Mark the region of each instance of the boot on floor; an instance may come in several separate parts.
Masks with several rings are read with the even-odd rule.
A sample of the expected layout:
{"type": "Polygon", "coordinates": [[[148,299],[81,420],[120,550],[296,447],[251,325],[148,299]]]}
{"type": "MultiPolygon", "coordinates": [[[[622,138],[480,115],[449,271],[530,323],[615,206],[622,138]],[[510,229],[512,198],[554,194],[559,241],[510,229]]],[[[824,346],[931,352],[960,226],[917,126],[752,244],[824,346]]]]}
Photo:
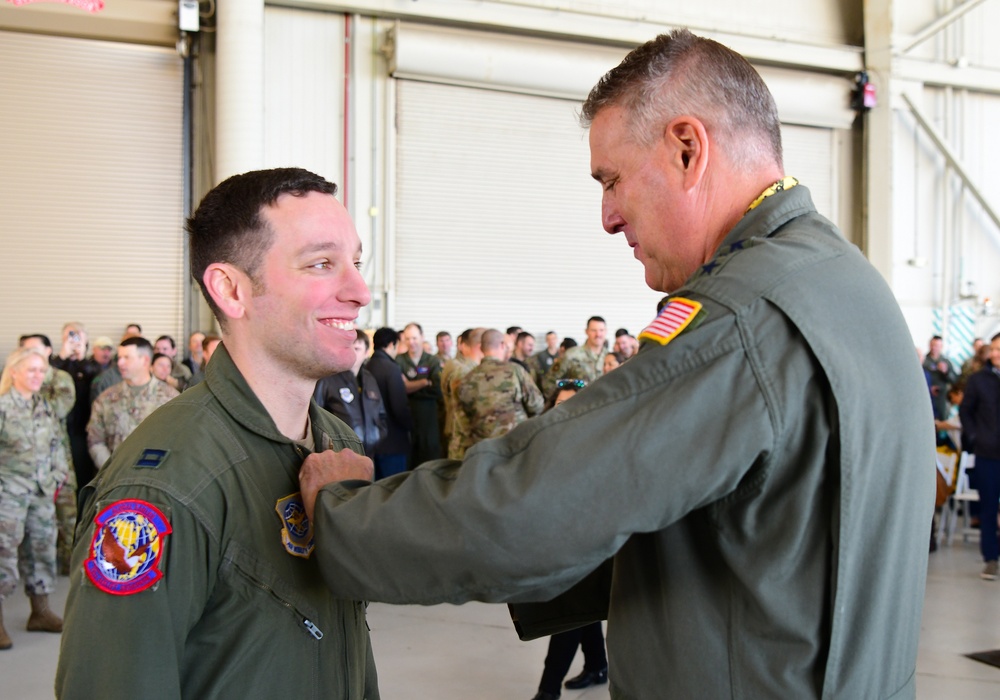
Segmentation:
{"type": "Polygon", "coordinates": [[[32,611],[27,623],[27,631],[40,631],[57,633],[61,633],[63,626],[63,620],[49,608],[47,595],[31,595],[30,598],[32,611]]]}
{"type": "Polygon", "coordinates": [[[0,607],[0,650],[5,650],[11,648],[13,645],[12,640],[4,628],[2,614],[2,607],[0,607]]]}

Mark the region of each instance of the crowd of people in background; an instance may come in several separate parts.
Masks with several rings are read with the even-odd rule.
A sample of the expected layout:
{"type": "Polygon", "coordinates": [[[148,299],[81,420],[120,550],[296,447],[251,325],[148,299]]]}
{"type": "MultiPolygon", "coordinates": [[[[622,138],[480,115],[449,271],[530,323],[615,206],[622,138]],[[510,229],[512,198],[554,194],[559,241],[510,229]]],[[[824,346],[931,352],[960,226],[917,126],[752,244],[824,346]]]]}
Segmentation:
{"type": "MultiPolygon", "coordinates": [[[[537,414],[567,387],[577,390],[625,362],[638,351],[638,339],[622,327],[609,345],[605,319],[594,315],[587,319],[583,344],[549,330],[538,342],[533,334],[515,325],[504,330],[471,327],[454,337],[446,330],[437,333],[432,346],[419,323],[409,323],[399,331],[384,327],[370,333],[357,331],[355,366],[317,383],[315,400],[354,429],[375,462],[376,478],[384,478],[436,458],[462,459],[466,451],[481,440],[502,436],[519,423],[537,414]]],[[[114,450],[156,408],[204,378],[204,370],[221,338],[198,331],[191,334],[183,358],[173,337],[163,334],[151,342],[143,337],[140,324],[128,324],[118,344],[105,335],[90,341],[83,323],[65,323],[58,352],[45,334],[25,334],[8,362],[6,389],[0,395],[3,417],[16,408],[60,437],[50,455],[36,444],[18,446],[30,456],[26,476],[46,484],[33,490],[55,500],[50,517],[41,503],[20,502],[16,510],[0,512],[0,602],[21,580],[40,613],[33,627],[60,632],[62,623],[44,602],[57,573],[67,574],[76,514],[76,491],[89,482],[114,450]],[[40,386],[28,393],[19,377],[40,364],[44,366],[40,386]],[[51,565],[37,554],[49,540],[53,541],[51,565]]],[[[959,367],[943,353],[943,338],[934,336],[922,361],[933,408],[939,449],[975,453],[977,468],[969,470],[970,487],[982,489],[987,505],[1000,498],[1000,452],[987,435],[1000,434],[1000,415],[988,410],[1000,393],[1000,339],[974,341],[972,355],[959,367]],[[968,425],[981,426],[975,446],[968,425]]],[[[979,525],[985,566],[982,578],[997,578],[998,541],[996,507],[976,508],[972,522],[979,525]]],[[[8,419],[0,428],[0,449],[12,450],[16,420],[8,419]]],[[[9,647],[0,607],[0,649],[9,647]]],[[[937,547],[937,526],[932,527],[931,552],[937,547]]]]}
{"type": "Polygon", "coordinates": [[[544,346],[536,353],[536,336],[515,325],[504,330],[479,327],[469,328],[454,337],[447,331],[437,332],[433,347],[419,323],[410,323],[399,330],[383,327],[370,334],[359,330],[355,348],[359,358],[351,370],[320,381],[316,390],[316,402],[348,423],[365,443],[366,450],[374,459],[377,478],[383,478],[436,458],[462,459],[466,450],[482,440],[501,436],[528,418],[539,414],[561,379],[574,379],[589,383],[638,352],[638,340],[625,329],[619,329],[609,350],[604,319],[595,315],[586,321],[584,345],[568,337],[561,340],[553,330],[544,335],[544,346]]]}
{"type": "MultiPolygon", "coordinates": [[[[967,471],[969,487],[978,491],[979,500],[965,503],[970,510],[970,524],[979,527],[981,552],[984,563],[981,578],[994,581],[999,577],[1000,541],[998,506],[1000,499],[1000,333],[987,343],[981,338],[974,339],[971,356],[958,368],[944,353],[944,341],[940,335],[933,335],[922,363],[933,409],[938,451],[955,457],[950,463],[958,464],[957,456],[963,452],[975,456],[967,471]]],[[[958,487],[957,473],[939,476],[938,510],[931,531],[930,552],[936,551],[938,536],[937,520],[948,495],[958,487]]]]}

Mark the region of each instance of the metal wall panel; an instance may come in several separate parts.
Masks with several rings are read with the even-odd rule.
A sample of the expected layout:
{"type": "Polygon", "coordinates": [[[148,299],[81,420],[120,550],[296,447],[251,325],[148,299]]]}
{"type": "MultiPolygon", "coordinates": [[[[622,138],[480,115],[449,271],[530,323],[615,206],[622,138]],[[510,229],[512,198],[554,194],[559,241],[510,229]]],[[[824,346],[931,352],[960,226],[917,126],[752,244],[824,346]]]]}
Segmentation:
{"type": "Polygon", "coordinates": [[[588,316],[603,315],[612,331],[621,325],[636,333],[655,316],[655,305],[661,295],[645,287],[641,265],[634,259],[622,236],[608,236],[600,225],[600,188],[590,177],[588,142],[576,119],[576,102],[412,81],[398,81],[398,153],[393,324],[421,321],[427,334],[444,328],[454,333],[477,324],[502,328],[517,324],[536,334],[552,329],[581,341],[588,316]]]}
{"type": "Polygon", "coordinates": [[[320,174],[344,188],[344,90],[345,82],[344,15],[267,7],[265,13],[264,108],[265,112],[264,167],[299,166],[320,174]]]}
{"type": "Polygon", "coordinates": [[[92,338],[99,335],[119,336],[128,322],[139,322],[149,336],[182,332],[183,232],[181,152],[182,64],[174,50],[0,31],[0,150],[4,161],[0,173],[0,246],[0,295],[4,300],[0,314],[0,354],[12,350],[20,333],[42,331],[58,341],[62,324],[70,319],[86,323],[92,338]]]}

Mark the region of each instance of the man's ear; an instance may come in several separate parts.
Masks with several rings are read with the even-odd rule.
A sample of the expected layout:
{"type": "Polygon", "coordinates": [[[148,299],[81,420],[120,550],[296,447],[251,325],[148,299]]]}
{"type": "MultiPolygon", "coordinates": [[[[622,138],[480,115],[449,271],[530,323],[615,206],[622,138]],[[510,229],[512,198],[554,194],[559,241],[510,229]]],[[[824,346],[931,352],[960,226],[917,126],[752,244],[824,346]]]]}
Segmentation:
{"type": "Polygon", "coordinates": [[[225,263],[212,263],[206,268],[203,278],[206,289],[219,309],[229,318],[240,318],[244,316],[246,311],[246,303],[252,294],[252,284],[246,274],[231,264],[225,263]]]}
{"type": "Polygon", "coordinates": [[[665,127],[663,137],[671,155],[671,161],[682,173],[684,189],[690,189],[699,184],[707,168],[710,151],[710,146],[706,127],[702,121],[692,116],[682,115],[670,121],[665,127]]]}

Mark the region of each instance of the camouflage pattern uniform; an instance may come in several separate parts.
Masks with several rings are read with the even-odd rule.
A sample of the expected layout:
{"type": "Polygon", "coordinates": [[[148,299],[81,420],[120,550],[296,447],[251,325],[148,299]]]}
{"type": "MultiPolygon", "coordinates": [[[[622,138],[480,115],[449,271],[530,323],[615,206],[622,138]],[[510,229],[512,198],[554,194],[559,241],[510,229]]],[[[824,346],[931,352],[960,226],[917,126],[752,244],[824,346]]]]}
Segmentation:
{"type": "Polygon", "coordinates": [[[56,540],[57,530],[53,496],[70,471],[64,441],[65,430],[54,408],[40,393],[26,399],[13,389],[0,397],[0,601],[15,590],[19,577],[23,579],[27,595],[47,595],[53,591],[56,574],[56,540]]]}
{"type": "Polygon", "coordinates": [[[463,379],[479,364],[475,361],[460,355],[445,364],[442,370],[441,379],[441,386],[444,399],[446,418],[446,432],[448,436],[447,455],[448,459],[462,459],[466,450],[472,443],[466,414],[458,407],[458,388],[463,379]]]}
{"type": "Polygon", "coordinates": [[[541,413],[545,400],[525,369],[515,363],[503,362],[491,357],[486,358],[461,381],[458,390],[458,404],[468,418],[472,445],[484,439],[502,436],[529,417],[541,413]]]}
{"type": "Polygon", "coordinates": [[[66,420],[75,405],[76,388],[73,376],[64,370],[50,366],[38,394],[46,400],[55,413],[61,427],[63,445],[69,469],[64,482],[58,486],[55,501],[55,509],[58,533],[57,540],[57,558],[60,573],[68,574],[68,567],[73,545],[73,535],[77,518],[77,483],[72,456],[72,450],[66,420]]]}
{"type": "Polygon", "coordinates": [[[592,352],[585,344],[568,349],[563,356],[556,360],[545,377],[543,389],[545,396],[551,396],[559,379],[581,379],[591,383],[603,374],[604,359],[607,354],[607,350],[603,348],[597,353],[592,352]]]}
{"type": "Polygon", "coordinates": [[[88,449],[99,471],[114,451],[137,426],[157,408],[178,395],[178,391],[153,377],[145,386],[132,387],[123,381],[103,392],[93,404],[91,417],[87,427],[88,439],[88,449]]]}

